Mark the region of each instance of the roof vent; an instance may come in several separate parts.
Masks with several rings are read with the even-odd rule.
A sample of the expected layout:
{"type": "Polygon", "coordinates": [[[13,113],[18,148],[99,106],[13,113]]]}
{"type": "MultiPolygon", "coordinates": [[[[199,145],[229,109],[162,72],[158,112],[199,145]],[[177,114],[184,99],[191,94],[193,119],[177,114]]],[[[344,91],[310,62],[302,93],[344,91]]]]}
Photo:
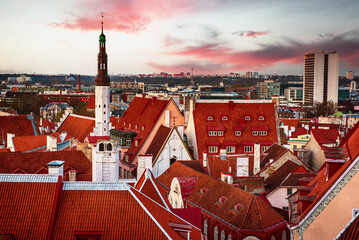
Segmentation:
{"type": "Polygon", "coordinates": [[[238,212],[240,211],[240,209],[244,206],[242,204],[238,203],[234,206],[234,210],[238,212]]]}
{"type": "Polygon", "coordinates": [[[218,201],[218,202],[222,204],[228,199],[224,196],[221,196],[218,201]]]}
{"type": "Polygon", "coordinates": [[[200,189],[200,193],[203,194],[206,192],[207,192],[208,188],[204,187],[200,189]]]}

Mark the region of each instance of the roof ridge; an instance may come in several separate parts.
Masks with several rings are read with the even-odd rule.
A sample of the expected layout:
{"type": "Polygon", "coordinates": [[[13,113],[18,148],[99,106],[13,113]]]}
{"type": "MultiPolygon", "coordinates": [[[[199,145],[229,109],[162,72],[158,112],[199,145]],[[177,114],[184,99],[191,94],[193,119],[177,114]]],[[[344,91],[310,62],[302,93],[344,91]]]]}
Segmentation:
{"type": "Polygon", "coordinates": [[[253,197],[252,196],[251,200],[250,204],[249,204],[246,212],[242,221],[242,223],[241,223],[239,228],[242,229],[245,221],[248,215],[248,213],[253,201],[253,197]]]}
{"type": "Polygon", "coordinates": [[[265,227],[263,223],[262,215],[260,209],[259,202],[258,204],[258,199],[256,199],[254,200],[258,211],[259,219],[261,227],[262,228],[264,228],[265,227]]]}
{"type": "Polygon", "coordinates": [[[54,176],[45,174],[0,174],[0,182],[38,182],[53,183],[57,183],[58,181],[58,176],[54,176]]]}
{"type": "Polygon", "coordinates": [[[72,116],[81,118],[90,120],[94,120],[96,119],[91,117],[85,116],[84,116],[76,114],[70,114],[67,116],[72,116]]]}
{"type": "Polygon", "coordinates": [[[90,191],[95,190],[117,191],[122,191],[129,190],[129,185],[123,182],[109,183],[111,182],[102,182],[78,181],[74,182],[70,181],[64,181],[63,188],[63,190],[86,190],[90,191]]]}

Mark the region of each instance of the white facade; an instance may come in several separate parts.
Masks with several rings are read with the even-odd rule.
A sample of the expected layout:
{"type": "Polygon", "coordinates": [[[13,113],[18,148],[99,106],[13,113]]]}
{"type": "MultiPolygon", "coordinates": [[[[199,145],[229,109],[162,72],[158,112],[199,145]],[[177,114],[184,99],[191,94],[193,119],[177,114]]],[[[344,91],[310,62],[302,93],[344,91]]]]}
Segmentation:
{"type": "Polygon", "coordinates": [[[171,164],[171,159],[182,160],[192,160],[192,158],[188,151],[188,150],[183,141],[181,136],[177,130],[176,127],[174,127],[169,137],[164,144],[157,157],[154,161],[152,169],[153,169],[153,173],[156,179],[159,176],[169,168],[171,164]]]}
{"type": "Polygon", "coordinates": [[[339,57],[338,53],[334,52],[310,52],[305,55],[304,75],[303,84],[304,89],[303,98],[304,103],[308,104],[312,104],[316,102],[331,101],[337,104],[338,100],[338,87],[339,65],[339,57]]]}
{"type": "MultiPolygon", "coordinates": [[[[288,195],[288,191],[286,187],[280,187],[276,189],[269,194],[267,196],[268,201],[270,202],[273,207],[275,207],[283,209],[288,209],[289,205],[289,203],[287,199],[288,195]]],[[[292,191],[293,193],[297,191],[297,188],[292,188],[292,191]]]]}
{"type": "Polygon", "coordinates": [[[95,115],[96,121],[94,131],[94,135],[97,136],[109,136],[109,131],[111,126],[110,119],[110,111],[109,107],[110,103],[110,86],[95,86],[95,115]]]}
{"type": "Polygon", "coordinates": [[[182,196],[181,191],[181,187],[179,182],[177,178],[176,177],[172,179],[170,190],[168,197],[168,199],[173,208],[184,208],[184,205],[182,196]]]}
{"type": "Polygon", "coordinates": [[[118,182],[119,178],[119,147],[117,141],[111,141],[99,140],[96,146],[92,148],[92,182],[118,182]]]}

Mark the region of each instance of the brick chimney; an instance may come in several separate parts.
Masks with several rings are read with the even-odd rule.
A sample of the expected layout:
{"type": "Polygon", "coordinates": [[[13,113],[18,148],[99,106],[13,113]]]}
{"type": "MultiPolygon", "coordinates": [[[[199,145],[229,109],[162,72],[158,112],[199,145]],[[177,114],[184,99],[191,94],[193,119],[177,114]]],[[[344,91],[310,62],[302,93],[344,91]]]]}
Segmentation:
{"type": "Polygon", "coordinates": [[[50,151],[57,151],[57,138],[53,136],[48,135],[47,138],[47,150],[50,151]]]}
{"type": "Polygon", "coordinates": [[[59,160],[55,160],[53,161],[48,163],[48,174],[51,175],[58,176],[62,176],[63,178],[63,169],[64,161],[59,160]]]}
{"type": "Polygon", "coordinates": [[[81,93],[81,78],[79,74],[78,77],[78,93],[81,93]]]}

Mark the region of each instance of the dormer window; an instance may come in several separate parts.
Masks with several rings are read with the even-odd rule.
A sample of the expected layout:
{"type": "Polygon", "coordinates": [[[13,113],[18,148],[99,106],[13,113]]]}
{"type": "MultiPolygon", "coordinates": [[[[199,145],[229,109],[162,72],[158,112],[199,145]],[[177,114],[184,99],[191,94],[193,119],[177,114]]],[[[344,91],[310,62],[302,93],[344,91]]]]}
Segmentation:
{"type": "Polygon", "coordinates": [[[259,131],[259,136],[267,136],[267,131],[259,131]]]}
{"type": "Polygon", "coordinates": [[[138,124],[136,124],[135,127],[136,130],[138,128],[138,124]]]}
{"type": "Polygon", "coordinates": [[[209,131],[208,134],[210,136],[217,136],[217,131],[209,131]]]}
{"type": "Polygon", "coordinates": [[[129,155],[126,155],[125,157],[125,161],[128,162],[129,162],[129,155]]]}
{"type": "Polygon", "coordinates": [[[235,131],[235,136],[241,136],[241,131],[235,131]]]}
{"type": "Polygon", "coordinates": [[[222,131],[218,131],[218,136],[223,136],[224,134],[224,132],[222,131]]]}
{"type": "Polygon", "coordinates": [[[126,121],[124,121],[123,123],[124,127],[126,125],[126,121]]]}
{"type": "Polygon", "coordinates": [[[254,136],[258,136],[258,131],[252,131],[252,135],[254,136]]]}
{"type": "Polygon", "coordinates": [[[208,190],[206,187],[204,187],[200,189],[200,193],[203,194],[208,190]]]}
{"type": "Polygon", "coordinates": [[[221,196],[218,201],[221,205],[223,203],[228,199],[224,196],[221,196]]]}
{"type": "Polygon", "coordinates": [[[145,130],[145,126],[143,124],[142,129],[143,130],[145,130]]]}
{"type": "Polygon", "coordinates": [[[234,206],[234,210],[238,212],[240,211],[240,209],[244,206],[242,204],[238,203],[234,206]]]}
{"type": "Polygon", "coordinates": [[[250,121],[251,120],[250,116],[246,116],[245,119],[245,121],[250,121]]]}
{"type": "Polygon", "coordinates": [[[227,116],[223,116],[222,119],[222,121],[228,121],[228,117],[227,116]]]}
{"type": "Polygon", "coordinates": [[[212,116],[208,116],[207,119],[207,121],[213,121],[213,117],[212,116]]]}
{"type": "Polygon", "coordinates": [[[259,116],[258,119],[260,121],[264,121],[265,120],[264,116],[259,116]]]}

